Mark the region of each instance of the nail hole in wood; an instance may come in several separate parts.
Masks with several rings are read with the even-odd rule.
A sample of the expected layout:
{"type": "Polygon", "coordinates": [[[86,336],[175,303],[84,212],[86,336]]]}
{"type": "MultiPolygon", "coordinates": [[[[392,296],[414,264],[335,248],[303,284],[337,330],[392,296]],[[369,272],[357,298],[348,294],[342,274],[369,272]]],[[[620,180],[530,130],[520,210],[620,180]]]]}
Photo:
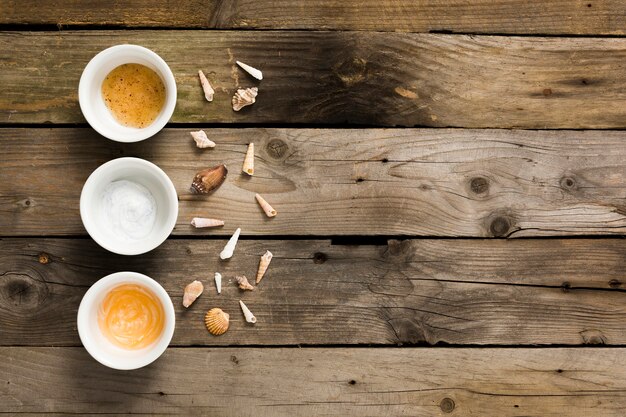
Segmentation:
{"type": "Polygon", "coordinates": [[[383,163],[387,163],[389,162],[388,158],[384,158],[380,161],[383,163]]]}
{"type": "Polygon", "coordinates": [[[323,253],[319,252],[318,252],[314,254],[313,259],[314,263],[317,264],[322,264],[326,262],[327,260],[327,255],[323,253]]]}
{"type": "Polygon", "coordinates": [[[569,282],[565,281],[562,285],[562,291],[564,292],[568,292],[571,288],[571,284],[569,282]]]}
{"type": "Polygon", "coordinates": [[[356,383],[356,381],[354,380],[350,380],[349,383],[351,385],[355,385],[356,383]]]}
{"type": "Polygon", "coordinates": [[[549,88],[547,88],[543,90],[543,94],[544,96],[548,96],[552,95],[552,90],[549,88]]]}

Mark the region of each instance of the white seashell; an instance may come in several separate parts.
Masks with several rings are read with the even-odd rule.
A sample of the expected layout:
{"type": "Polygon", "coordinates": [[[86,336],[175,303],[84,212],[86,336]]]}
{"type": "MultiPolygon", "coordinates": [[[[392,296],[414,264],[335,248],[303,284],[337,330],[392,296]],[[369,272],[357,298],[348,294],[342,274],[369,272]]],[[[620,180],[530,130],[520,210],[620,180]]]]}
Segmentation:
{"type": "Polygon", "coordinates": [[[222,276],[219,272],[216,272],[215,275],[215,281],[216,289],[218,294],[221,294],[221,290],[222,276]]]}
{"type": "Polygon", "coordinates": [[[273,256],[273,255],[268,249],[262,257],[261,257],[256,278],[256,284],[257,284],[261,281],[264,276],[264,275],[267,270],[273,256]]]}
{"type": "Polygon", "coordinates": [[[240,305],[246,320],[249,323],[256,323],[257,321],[256,317],[255,317],[245,304],[240,300],[239,301],[240,305]]]}
{"type": "Polygon", "coordinates": [[[206,100],[210,102],[213,101],[214,91],[210,83],[204,74],[200,69],[198,73],[202,87],[204,91],[206,100]]]}
{"type": "Polygon", "coordinates": [[[277,215],[277,211],[262,197],[257,193],[255,196],[257,201],[267,216],[268,217],[274,217],[277,215]]]}
{"type": "Polygon", "coordinates": [[[204,288],[202,282],[195,280],[186,286],[184,290],[183,301],[183,307],[188,308],[202,293],[204,288]]]}
{"type": "Polygon", "coordinates": [[[201,149],[206,148],[213,148],[216,146],[215,142],[211,141],[203,130],[199,130],[201,131],[194,132],[190,132],[190,134],[196,143],[196,146],[201,149]]]}
{"type": "Polygon", "coordinates": [[[232,257],[239,237],[241,230],[242,229],[238,228],[236,230],[225,246],[223,250],[220,254],[220,258],[223,260],[228,259],[232,257]]]}
{"type": "Polygon", "coordinates": [[[253,88],[242,89],[238,89],[232,99],[232,106],[234,111],[240,111],[243,107],[251,105],[255,103],[258,92],[258,87],[251,87],[253,88]]]}
{"type": "Polygon", "coordinates": [[[238,61],[236,61],[237,65],[240,67],[249,74],[258,80],[262,80],[263,76],[261,71],[242,62],[238,61]]]}
{"type": "Polygon", "coordinates": [[[225,224],[223,220],[207,218],[193,218],[191,222],[191,225],[197,228],[217,227],[222,226],[225,224]]]}
{"type": "Polygon", "coordinates": [[[247,174],[251,176],[254,174],[254,143],[249,143],[247,151],[244,160],[242,168],[242,171],[247,174]]]}

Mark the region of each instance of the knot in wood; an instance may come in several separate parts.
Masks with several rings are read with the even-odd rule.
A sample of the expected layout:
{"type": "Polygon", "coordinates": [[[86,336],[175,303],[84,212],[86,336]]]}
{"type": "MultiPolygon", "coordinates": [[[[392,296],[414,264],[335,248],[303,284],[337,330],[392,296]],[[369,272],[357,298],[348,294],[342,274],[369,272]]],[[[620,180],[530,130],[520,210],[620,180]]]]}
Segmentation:
{"type": "Polygon", "coordinates": [[[360,58],[352,58],[338,64],[335,68],[335,73],[346,87],[350,87],[365,80],[367,69],[367,61],[360,58]]]}
{"type": "Polygon", "coordinates": [[[321,264],[325,263],[327,259],[327,255],[323,253],[319,252],[318,252],[314,254],[313,259],[313,260],[315,264],[321,264]]]}
{"type": "Polygon", "coordinates": [[[482,177],[477,177],[470,180],[470,188],[473,193],[478,194],[483,194],[487,192],[489,188],[489,183],[487,179],[482,177]]]}
{"type": "Polygon", "coordinates": [[[50,262],[50,258],[48,254],[44,252],[43,252],[39,254],[38,259],[39,263],[44,265],[49,263],[50,262]]]}
{"type": "Polygon", "coordinates": [[[442,399],[442,400],[439,405],[441,410],[445,413],[451,413],[455,408],[455,402],[450,398],[445,397],[447,398],[442,399]]]}
{"type": "Polygon", "coordinates": [[[267,144],[266,149],[269,156],[275,159],[280,159],[287,153],[288,146],[285,142],[279,139],[273,139],[267,144]]]}
{"type": "Polygon", "coordinates": [[[577,189],[578,188],[577,183],[575,178],[571,176],[563,176],[560,181],[560,185],[564,190],[569,191],[573,191],[577,189]]]}
{"type": "Polygon", "coordinates": [[[0,281],[0,310],[4,308],[9,311],[16,313],[28,314],[39,309],[49,294],[49,289],[43,280],[35,278],[26,273],[10,273],[4,275],[4,279],[0,281]]]}
{"type": "Polygon", "coordinates": [[[506,217],[498,216],[491,222],[490,228],[491,234],[495,237],[503,237],[507,236],[511,226],[509,221],[506,217]]]}

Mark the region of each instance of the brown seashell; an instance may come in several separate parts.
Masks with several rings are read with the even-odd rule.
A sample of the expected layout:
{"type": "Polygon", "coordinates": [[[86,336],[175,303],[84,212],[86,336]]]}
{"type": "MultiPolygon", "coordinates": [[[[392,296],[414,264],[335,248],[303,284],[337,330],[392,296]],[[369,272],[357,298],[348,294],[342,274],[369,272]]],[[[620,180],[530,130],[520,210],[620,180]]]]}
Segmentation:
{"type": "Polygon", "coordinates": [[[265,213],[267,217],[274,217],[277,215],[277,211],[262,197],[257,193],[255,197],[257,201],[265,213]]]}
{"type": "Polygon", "coordinates": [[[225,222],[223,220],[208,218],[199,218],[197,217],[192,219],[191,224],[193,226],[196,228],[202,228],[217,227],[224,226],[225,222]]]}
{"type": "Polygon", "coordinates": [[[228,330],[229,324],[229,314],[225,312],[219,308],[212,308],[206,313],[205,318],[205,324],[208,331],[212,334],[217,336],[224,334],[228,330]]]}
{"type": "Polygon", "coordinates": [[[199,281],[195,280],[186,286],[184,290],[183,301],[183,307],[187,308],[202,294],[203,290],[203,284],[199,281]]]}
{"type": "Polygon", "coordinates": [[[255,103],[258,92],[258,87],[251,87],[253,88],[238,89],[232,99],[232,106],[234,111],[240,111],[243,107],[251,105],[255,103]]]}
{"type": "Polygon", "coordinates": [[[224,164],[203,170],[197,173],[193,180],[190,191],[195,194],[207,194],[221,186],[225,180],[228,172],[224,164]]]}
{"type": "Polygon", "coordinates": [[[245,290],[254,290],[254,287],[249,283],[248,279],[244,276],[236,276],[235,279],[240,289],[245,290]]]}
{"type": "Polygon", "coordinates": [[[271,260],[273,256],[273,254],[268,250],[262,256],[260,260],[256,278],[256,284],[257,284],[263,279],[264,275],[267,270],[271,260]]]}
{"type": "Polygon", "coordinates": [[[198,73],[200,80],[205,96],[206,100],[210,102],[213,101],[214,91],[210,83],[204,74],[200,69],[198,73]]]}
{"type": "Polygon", "coordinates": [[[249,143],[247,151],[244,160],[242,168],[242,171],[247,174],[251,176],[254,174],[254,143],[249,143]]]}

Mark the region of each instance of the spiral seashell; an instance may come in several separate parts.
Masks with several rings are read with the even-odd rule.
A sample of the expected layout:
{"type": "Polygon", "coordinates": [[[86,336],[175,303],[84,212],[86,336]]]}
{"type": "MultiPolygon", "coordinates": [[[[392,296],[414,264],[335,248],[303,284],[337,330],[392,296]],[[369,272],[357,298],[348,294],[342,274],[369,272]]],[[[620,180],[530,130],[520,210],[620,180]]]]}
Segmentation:
{"type": "Polygon", "coordinates": [[[205,318],[205,324],[208,331],[212,334],[216,336],[224,334],[228,330],[229,326],[229,314],[225,312],[219,308],[212,308],[206,313],[205,318]]]}
{"type": "Polygon", "coordinates": [[[191,224],[193,226],[196,228],[200,228],[215,227],[224,226],[224,223],[225,224],[223,220],[207,218],[197,218],[197,217],[192,219],[191,224]]]}
{"type": "Polygon", "coordinates": [[[244,160],[242,168],[242,171],[247,174],[251,176],[254,174],[254,143],[249,143],[247,151],[244,160]]]}
{"type": "Polygon", "coordinates": [[[257,201],[265,213],[267,217],[274,217],[277,215],[277,211],[262,197],[257,193],[255,197],[257,201]]]}
{"type": "Polygon", "coordinates": [[[200,69],[198,73],[203,90],[207,101],[211,102],[213,101],[214,91],[210,83],[204,74],[200,69]]]}
{"type": "Polygon", "coordinates": [[[257,79],[258,80],[262,80],[263,76],[261,71],[255,68],[240,61],[236,61],[236,64],[253,77],[257,79]]]}
{"type": "Polygon", "coordinates": [[[228,172],[224,164],[203,170],[197,173],[193,180],[190,191],[195,194],[207,194],[220,187],[225,180],[228,172]]]}
{"type": "Polygon", "coordinates": [[[260,260],[258,269],[256,277],[256,284],[260,284],[258,283],[263,279],[264,275],[267,270],[273,256],[273,254],[268,250],[262,256],[260,260]]]}
{"type": "Polygon", "coordinates": [[[216,146],[215,142],[211,141],[203,130],[199,130],[201,131],[190,132],[190,134],[194,140],[196,144],[197,147],[202,149],[205,148],[213,148],[216,146]]]}
{"type": "Polygon", "coordinates": [[[220,258],[223,260],[228,259],[232,257],[241,232],[241,228],[237,228],[233,235],[232,236],[229,240],[220,254],[220,258]]]}
{"type": "Polygon", "coordinates": [[[183,307],[188,308],[202,293],[204,288],[202,282],[195,280],[186,286],[184,290],[183,301],[183,307]]]}
{"type": "Polygon", "coordinates": [[[222,276],[219,272],[216,272],[214,277],[215,281],[216,289],[218,294],[221,294],[221,290],[222,276]]]}
{"type": "Polygon", "coordinates": [[[235,279],[240,289],[245,290],[253,290],[255,289],[249,282],[246,276],[242,275],[243,276],[236,276],[235,279]]]}
{"type": "Polygon", "coordinates": [[[244,303],[240,300],[239,299],[240,306],[247,322],[249,323],[253,323],[253,324],[257,322],[256,318],[244,303]]]}
{"type": "Polygon", "coordinates": [[[232,106],[234,111],[240,111],[243,107],[251,105],[255,103],[258,92],[258,87],[251,87],[253,88],[242,89],[238,89],[232,99],[232,106]]]}

